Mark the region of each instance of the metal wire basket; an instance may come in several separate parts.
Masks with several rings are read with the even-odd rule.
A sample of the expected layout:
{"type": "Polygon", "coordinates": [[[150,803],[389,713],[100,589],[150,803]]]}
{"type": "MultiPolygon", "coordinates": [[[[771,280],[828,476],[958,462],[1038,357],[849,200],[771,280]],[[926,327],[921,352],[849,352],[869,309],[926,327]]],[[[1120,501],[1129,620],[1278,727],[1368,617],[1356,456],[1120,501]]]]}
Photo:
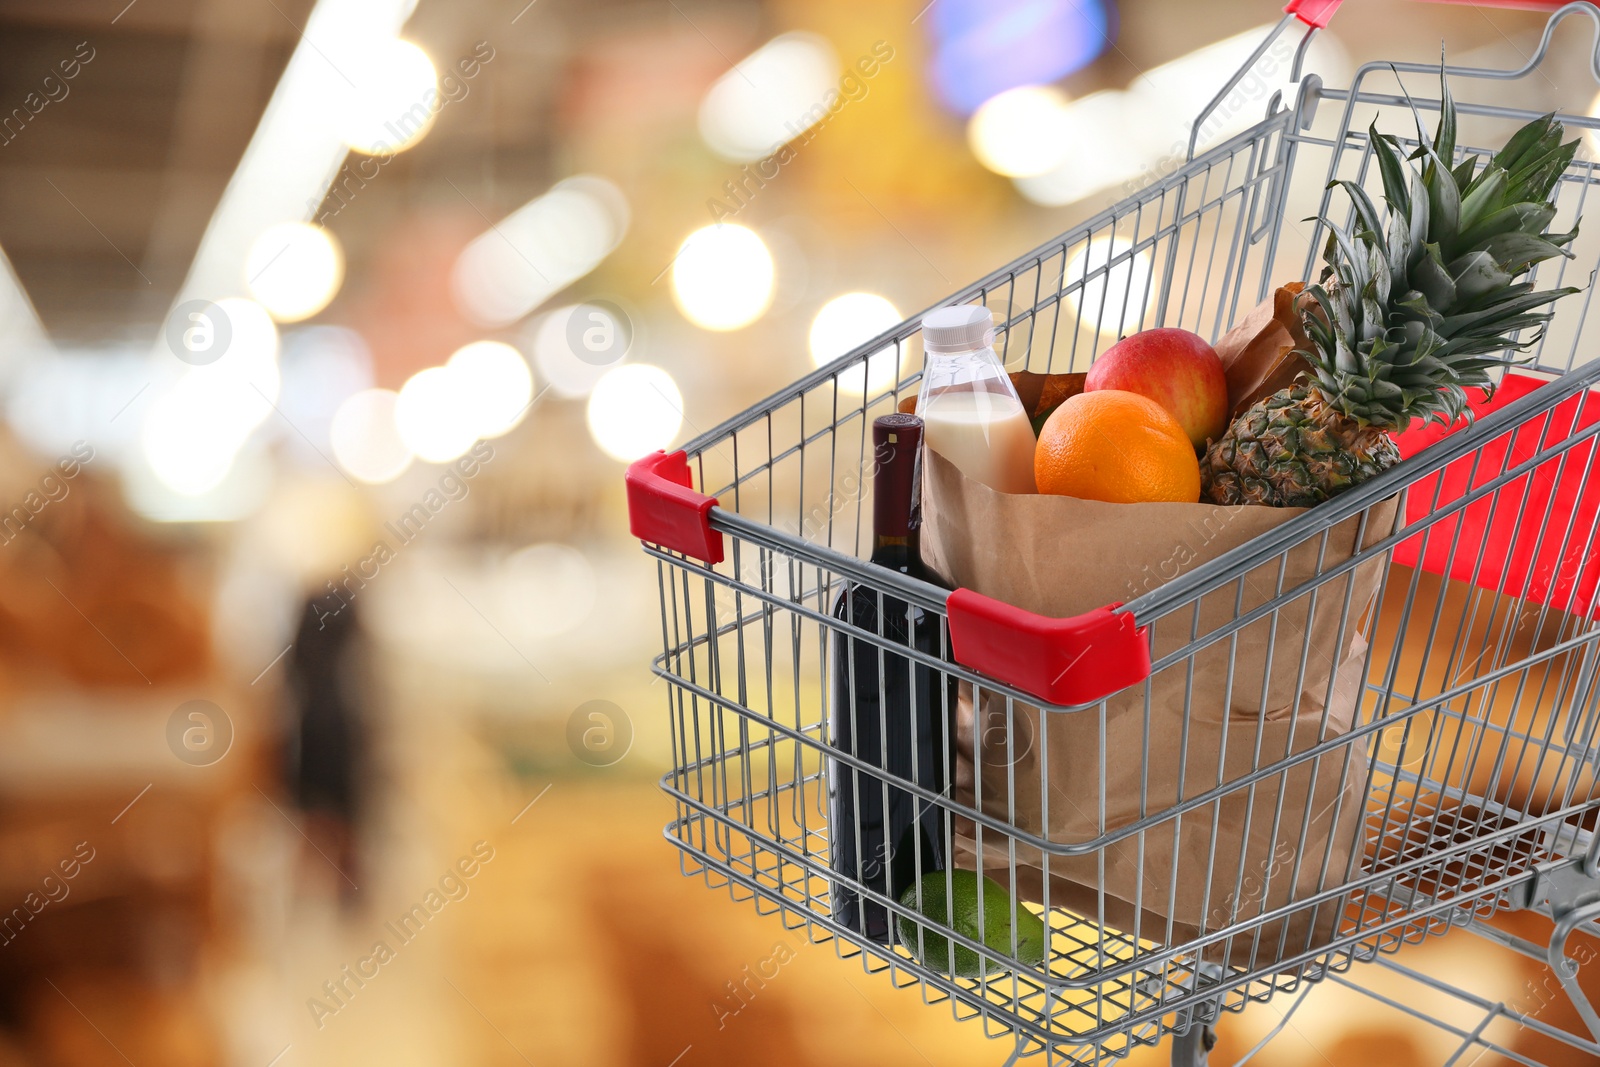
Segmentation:
{"type": "MultiPolygon", "coordinates": [[[[1592,292],[1566,300],[1527,364],[1507,374],[1492,409],[1391,470],[1104,615],[1146,658],[1132,692],[1183,678],[1248,625],[1271,626],[1277,656],[1307,658],[1315,635],[1279,624],[1321,597],[1339,605],[1339,634],[1366,636],[1355,728],[1272,752],[1223,730],[1213,776],[1175,797],[1140,797],[1138,819],[1069,841],[925,788],[837,745],[828,727],[829,648],[848,641],[889,649],[1002,709],[1009,730],[1038,708],[1037,725],[1098,722],[1098,763],[1139,755],[1106,749],[1107,692],[1053,686],[1077,652],[1074,621],[1047,620],[989,637],[1011,646],[1009,658],[913,652],[831,611],[843,588],[859,586],[922,612],[957,649],[974,647],[973,597],[864,563],[872,420],[915,391],[919,370],[872,390],[867,363],[917,367],[918,315],[673,452],[640,459],[627,474],[632,530],[658,562],[664,649],[653,670],[669,683],[674,767],[661,781],[678,805],[665,836],[681,851],[683,869],[937,1003],[1053,1063],[1100,1064],[1172,1035],[1174,1063],[1204,1064],[1218,1015],[1325,981],[1358,987],[1378,967],[1447,992],[1484,1014],[1475,1031],[1380,996],[1462,1038],[1462,1047],[1537,1062],[1488,1030],[1503,1019],[1590,1056],[1600,1056],[1600,1020],[1579,987],[1565,945],[1574,931],[1595,935],[1600,896],[1596,735],[1600,714],[1594,437],[1600,434],[1600,364],[1582,348],[1592,292]],[[1174,841],[1228,805],[1251,804],[1292,847],[1268,869],[1175,870],[1152,899],[1190,877],[1229,889],[1194,928],[1136,914],[1122,921],[1103,885],[1068,908],[1049,894],[1028,908],[1048,923],[1048,950],[1036,965],[933,924],[945,938],[1005,963],[999,975],[957,978],[919,964],[906,946],[869,938],[835,918],[839,893],[909,916],[898,901],[830,868],[829,792],[839,778],[909,792],[948,818],[967,820],[991,851],[1034,854],[1042,866],[1132,850],[1144,882],[1146,846],[1174,841]],[[1571,1033],[1386,959],[1403,945],[1462,926],[1546,962],[1590,1032],[1571,1033]],[[1295,873],[1334,854],[1327,842],[1307,839],[1288,783],[1307,772],[1360,788],[1353,861],[1303,888],[1295,873]],[[1281,576],[1289,556],[1327,560],[1330,530],[1360,523],[1360,550],[1287,587],[1281,576]],[[1537,908],[1556,922],[1548,944],[1533,945],[1489,925],[1497,912],[1537,908]],[[1249,578],[1279,573],[1267,599],[1202,625],[1202,599],[1241,595],[1249,578]],[[1363,565],[1382,569],[1374,609],[1352,601],[1350,574],[1363,565]],[[1406,493],[1392,526],[1372,529],[1374,506],[1406,493]],[[1324,936],[1288,932],[1304,914],[1323,915],[1324,936]]],[[[1300,71],[1310,41],[1338,3],[1294,0],[1277,28],[1196,120],[1186,163],[1097,216],[948,298],[992,307],[1007,366],[1043,372],[1085,370],[1117,331],[1177,325],[1214,338],[1282,281],[1312,277],[1324,226],[1299,220],[1330,211],[1330,179],[1377,185],[1367,123],[1392,132],[1410,128],[1409,101],[1436,112],[1436,66],[1368,63],[1342,91],[1300,71]],[[1293,60],[1294,101],[1274,97],[1260,123],[1199,153],[1194,143],[1225,96],[1297,19],[1306,31],[1293,60]]],[[[1505,87],[1537,70],[1561,21],[1587,18],[1595,30],[1594,74],[1600,81],[1600,9],[1578,2],[1554,13],[1535,56],[1518,71],[1448,68],[1460,112],[1462,157],[1537,115],[1506,104],[1505,87]]],[[[1579,259],[1542,265],[1540,284],[1584,283],[1600,251],[1592,226],[1576,245],[1579,259]]],[[[1558,183],[1558,224],[1582,215],[1596,166],[1579,159],[1558,183]]],[[[1016,768],[997,790],[1016,794],[1016,768]]]]}

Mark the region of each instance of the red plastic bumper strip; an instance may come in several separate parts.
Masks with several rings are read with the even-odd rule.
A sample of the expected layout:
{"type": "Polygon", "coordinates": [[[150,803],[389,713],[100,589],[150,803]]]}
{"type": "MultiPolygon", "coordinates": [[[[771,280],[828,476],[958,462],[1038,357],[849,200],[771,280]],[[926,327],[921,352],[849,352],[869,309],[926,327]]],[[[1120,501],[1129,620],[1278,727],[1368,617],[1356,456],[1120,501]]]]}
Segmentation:
{"type": "Polygon", "coordinates": [[[671,453],[659,451],[641,458],[630,465],[625,475],[630,531],[636,537],[712,564],[720,563],[724,558],[723,535],[710,527],[709,513],[718,501],[694,490],[686,455],[682,450],[671,453]]]}
{"type": "Polygon", "coordinates": [[[954,655],[957,662],[1055,705],[1089,704],[1147,678],[1152,671],[1147,629],[1137,626],[1133,615],[1114,613],[1120,602],[1070,618],[1053,618],[1034,614],[965,588],[952,591],[947,606],[954,655]]]}

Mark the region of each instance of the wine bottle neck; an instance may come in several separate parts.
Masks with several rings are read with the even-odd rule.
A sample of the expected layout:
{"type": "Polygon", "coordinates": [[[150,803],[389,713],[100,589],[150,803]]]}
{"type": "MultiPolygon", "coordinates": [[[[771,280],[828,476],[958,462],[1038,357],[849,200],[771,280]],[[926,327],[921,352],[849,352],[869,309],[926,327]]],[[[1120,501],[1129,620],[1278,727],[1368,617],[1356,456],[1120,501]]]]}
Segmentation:
{"type": "Polygon", "coordinates": [[[871,559],[874,564],[907,574],[916,575],[920,574],[920,539],[914,531],[911,535],[898,537],[879,535],[875,536],[871,559]]]}
{"type": "Polygon", "coordinates": [[[913,415],[891,415],[876,420],[873,429],[875,470],[874,477],[874,534],[872,562],[907,573],[914,573],[920,568],[919,549],[920,519],[920,463],[923,423],[913,415]]]}

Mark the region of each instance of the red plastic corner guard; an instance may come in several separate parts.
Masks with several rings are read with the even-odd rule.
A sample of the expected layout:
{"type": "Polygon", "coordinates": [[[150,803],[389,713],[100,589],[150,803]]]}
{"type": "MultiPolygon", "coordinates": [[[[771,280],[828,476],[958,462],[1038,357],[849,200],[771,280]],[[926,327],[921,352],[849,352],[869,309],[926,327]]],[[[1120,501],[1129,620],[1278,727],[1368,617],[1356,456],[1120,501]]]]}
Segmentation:
{"type": "Polygon", "coordinates": [[[718,500],[694,490],[686,455],[682,450],[671,453],[659,451],[636,460],[628,467],[625,477],[630,531],[636,537],[701,560],[708,564],[721,563],[725,557],[722,533],[710,527],[709,513],[718,500]]]}
{"type": "Polygon", "coordinates": [[[947,609],[954,656],[957,662],[1055,705],[1092,703],[1150,676],[1152,665],[1147,629],[1137,626],[1131,614],[1116,614],[1120,601],[1071,618],[1053,618],[1031,613],[963,587],[949,594],[947,609]]]}
{"type": "Polygon", "coordinates": [[[1308,26],[1320,29],[1325,28],[1341,4],[1343,0],[1290,0],[1283,10],[1287,13],[1294,14],[1308,26]]]}

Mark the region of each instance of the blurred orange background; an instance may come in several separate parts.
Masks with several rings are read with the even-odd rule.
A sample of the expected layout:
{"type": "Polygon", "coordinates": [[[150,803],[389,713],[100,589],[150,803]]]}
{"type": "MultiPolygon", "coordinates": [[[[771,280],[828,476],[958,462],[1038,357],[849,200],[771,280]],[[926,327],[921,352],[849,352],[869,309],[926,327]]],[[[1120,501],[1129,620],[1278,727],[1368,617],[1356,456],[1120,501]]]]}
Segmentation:
{"type": "MultiPolygon", "coordinates": [[[[655,783],[672,764],[665,689],[647,669],[662,640],[655,568],[627,535],[622,476],[627,460],[692,437],[1172,169],[1194,114],[1281,14],[1275,3],[1172,0],[992,4],[946,0],[533,1],[497,0],[10,0],[0,5],[0,772],[0,1067],[554,1064],[602,1067],[1005,1063],[1012,1044],[691,877],[660,833],[675,811],[655,783]],[[597,706],[609,717],[604,759],[577,743],[597,706]],[[778,958],[780,972],[750,993],[746,969],[778,958]],[[1006,32],[1005,15],[1040,19],[1049,32],[1006,32]],[[1140,90],[1159,68],[1181,92],[1140,90]]],[[[1273,1067],[1444,1064],[1489,1010],[1375,966],[1348,977],[1444,1022],[1433,1026],[1330,981],[1285,1020],[1293,995],[1221,1020],[1213,1063],[1232,1063],[1283,1024],[1256,1062],[1273,1067]]],[[[1411,60],[1516,67],[1536,46],[1545,12],[1382,0],[1348,0],[1308,61],[1333,85],[1370,60],[1411,60]]],[[[1399,961],[1560,1028],[1582,1025],[1539,966],[1455,933],[1405,951],[1399,961]]],[[[1578,33],[1515,90],[1520,106],[1589,110],[1596,89],[1578,33]]],[[[1547,1064],[1594,1062],[1501,1021],[1497,1040],[1547,1064]]],[[[1273,86],[1252,82],[1231,122],[1259,118],[1273,86]]],[[[1542,943],[1542,919],[1517,914],[1505,927],[1542,943]]],[[[1132,1052],[1128,1064],[1170,1063],[1164,1047],[1132,1052]]],[[[1474,1048],[1458,1064],[1511,1062],[1474,1048]]]]}

